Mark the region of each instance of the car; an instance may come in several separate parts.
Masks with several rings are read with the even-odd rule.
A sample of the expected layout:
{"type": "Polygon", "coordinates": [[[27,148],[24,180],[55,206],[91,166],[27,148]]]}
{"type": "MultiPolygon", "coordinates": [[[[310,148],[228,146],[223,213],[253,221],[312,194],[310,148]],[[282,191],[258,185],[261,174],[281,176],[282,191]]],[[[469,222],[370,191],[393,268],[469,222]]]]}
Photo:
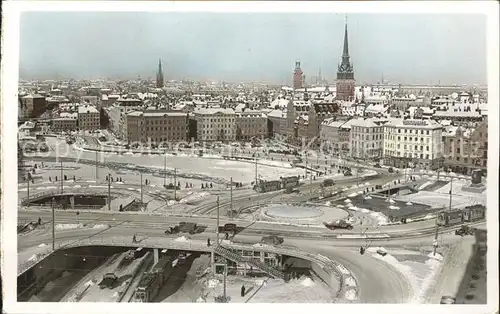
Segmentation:
{"type": "Polygon", "coordinates": [[[275,236],[266,236],[262,238],[261,241],[263,243],[269,244],[276,245],[282,244],[284,241],[285,240],[281,237],[275,236]]]}
{"type": "Polygon", "coordinates": [[[447,296],[442,296],[440,303],[441,304],[455,304],[456,302],[456,298],[451,296],[449,296],[445,295],[447,296]]]}
{"type": "Polygon", "coordinates": [[[388,170],[389,173],[393,173],[394,171],[395,170],[391,167],[389,167],[388,170]]]}

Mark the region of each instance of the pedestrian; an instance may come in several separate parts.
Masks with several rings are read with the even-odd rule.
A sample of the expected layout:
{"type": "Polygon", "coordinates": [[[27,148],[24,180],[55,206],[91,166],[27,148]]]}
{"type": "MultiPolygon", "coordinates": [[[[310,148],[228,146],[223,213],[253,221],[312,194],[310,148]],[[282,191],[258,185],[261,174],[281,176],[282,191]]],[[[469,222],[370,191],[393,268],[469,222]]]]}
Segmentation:
{"type": "Polygon", "coordinates": [[[211,243],[210,238],[207,238],[207,247],[210,247],[211,245],[211,243]]]}
{"type": "Polygon", "coordinates": [[[201,183],[201,189],[204,189],[204,185],[205,184],[201,183]]]}
{"type": "Polygon", "coordinates": [[[51,179],[50,175],[49,178],[49,182],[52,182],[51,179]]]}
{"type": "Polygon", "coordinates": [[[40,217],[38,219],[38,225],[41,225],[41,221],[42,221],[40,217]]]}
{"type": "Polygon", "coordinates": [[[133,239],[133,243],[136,243],[136,236],[134,233],[133,237],[132,241],[133,239]]]}
{"type": "Polygon", "coordinates": [[[75,175],[73,175],[73,181],[76,181],[75,175]]]}
{"type": "Polygon", "coordinates": [[[225,235],[225,239],[228,240],[229,239],[229,235],[226,231],[225,235]]]}
{"type": "Polygon", "coordinates": [[[58,179],[57,176],[55,176],[55,180],[57,183],[58,179]]]}
{"type": "Polygon", "coordinates": [[[67,175],[64,175],[64,180],[67,181],[67,175]]]}
{"type": "Polygon", "coordinates": [[[244,297],[245,295],[245,290],[246,290],[244,285],[242,285],[241,290],[241,297],[244,297]]]}
{"type": "Polygon", "coordinates": [[[210,184],[210,188],[213,188],[213,184],[211,182],[210,184]]]}

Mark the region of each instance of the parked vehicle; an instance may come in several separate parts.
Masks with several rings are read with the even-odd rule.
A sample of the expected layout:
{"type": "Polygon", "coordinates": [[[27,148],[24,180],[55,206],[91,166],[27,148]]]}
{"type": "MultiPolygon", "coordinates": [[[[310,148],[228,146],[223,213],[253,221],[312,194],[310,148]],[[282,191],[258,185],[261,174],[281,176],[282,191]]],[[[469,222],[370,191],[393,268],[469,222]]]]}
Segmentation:
{"type": "Polygon", "coordinates": [[[111,289],[114,288],[115,284],[116,284],[118,279],[116,275],[113,273],[106,273],[103,277],[102,281],[98,284],[98,285],[100,289],[109,288],[111,289]]]}
{"type": "Polygon", "coordinates": [[[465,208],[451,211],[443,212],[438,215],[437,225],[441,226],[448,226],[465,222],[471,222],[479,220],[485,219],[486,211],[486,207],[483,205],[477,204],[479,205],[466,206],[465,208]]]}
{"type": "Polygon", "coordinates": [[[173,227],[169,227],[169,229],[165,231],[165,234],[167,234],[188,233],[192,235],[197,233],[201,233],[207,228],[205,227],[199,226],[199,225],[195,223],[185,222],[180,222],[179,224],[173,227]]]}
{"type": "Polygon", "coordinates": [[[327,228],[332,230],[339,229],[344,229],[351,230],[353,229],[353,225],[349,223],[344,220],[338,220],[331,223],[328,223],[324,222],[324,224],[327,228]]]}
{"type": "Polygon", "coordinates": [[[233,232],[233,233],[237,231],[237,225],[233,223],[228,223],[223,226],[219,226],[219,232],[226,232],[230,233],[233,232]]]}
{"type": "Polygon", "coordinates": [[[346,171],[345,170],[343,174],[345,175],[343,176],[352,176],[352,174],[351,170],[347,170],[346,171]]]}
{"type": "Polygon", "coordinates": [[[334,181],[331,179],[325,179],[323,182],[323,186],[326,187],[332,186],[334,185],[334,181]]]}
{"type": "Polygon", "coordinates": [[[261,241],[263,243],[274,245],[279,245],[283,243],[284,241],[285,240],[281,237],[275,236],[266,236],[262,238],[261,241]]]}
{"type": "Polygon", "coordinates": [[[475,228],[470,227],[465,225],[464,225],[459,228],[460,229],[455,230],[455,235],[461,236],[474,235],[475,233],[475,228]]]}
{"type": "Polygon", "coordinates": [[[391,167],[389,167],[388,170],[389,173],[393,173],[394,171],[395,170],[391,167]]]}

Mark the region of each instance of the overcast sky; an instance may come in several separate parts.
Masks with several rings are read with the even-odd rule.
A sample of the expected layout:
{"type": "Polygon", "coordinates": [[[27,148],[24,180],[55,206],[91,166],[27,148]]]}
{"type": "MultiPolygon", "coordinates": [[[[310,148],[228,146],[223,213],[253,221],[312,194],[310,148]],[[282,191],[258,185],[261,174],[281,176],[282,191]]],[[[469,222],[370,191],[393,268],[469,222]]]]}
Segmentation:
{"type": "MultiPolygon", "coordinates": [[[[189,79],[240,81],[268,81],[290,84],[295,60],[299,59],[307,77],[316,76],[320,67],[326,79],[333,80],[342,51],[345,14],[293,14],[177,13],[134,13],[31,12],[22,14],[20,40],[20,76],[25,79],[40,78],[50,79],[107,77],[112,78],[154,78],[159,57],[163,62],[166,79],[189,79]]],[[[349,48],[357,82],[376,83],[383,75],[386,80],[397,83],[486,84],[486,17],[479,15],[410,15],[350,14],[348,18],[349,48]]]]}

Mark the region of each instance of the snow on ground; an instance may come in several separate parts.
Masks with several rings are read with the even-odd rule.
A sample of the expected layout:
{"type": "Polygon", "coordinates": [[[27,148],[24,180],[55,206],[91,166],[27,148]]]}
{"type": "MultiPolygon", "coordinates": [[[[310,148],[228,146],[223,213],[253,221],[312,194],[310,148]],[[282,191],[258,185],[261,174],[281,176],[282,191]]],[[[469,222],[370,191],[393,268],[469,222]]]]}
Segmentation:
{"type": "Polygon", "coordinates": [[[182,236],[177,238],[173,241],[182,242],[187,242],[191,239],[186,238],[188,237],[182,236]]]}
{"type": "Polygon", "coordinates": [[[349,289],[351,290],[346,291],[345,296],[344,294],[345,299],[352,301],[356,300],[357,298],[357,294],[355,290],[353,289],[349,289]]]}
{"type": "Polygon", "coordinates": [[[206,197],[212,195],[208,192],[199,192],[201,193],[192,192],[192,193],[183,198],[178,202],[181,203],[186,203],[198,201],[206,197]]]}
{"type": "Polygon", "coordinates": [[[388,208],[392,210],[398,210],[401,208],[397,206],[390,205],[388,208]]]}
{"type": "MultiPolygon", "coordinates": [[[[287,303],[291,302],[298,303],[330,303],[335,298],[334,293],[326,284],[321,281],[315,281],[308,277],[303,277],[291,280],[286,284],[283,280],[273,279],[255,279],[233,276],[227,276],[227,295],[230,299],[230,303],[240,303],[244,302],[253,303],[287,303]],[[243,298],[240,294],[242,285],[245,285],[247,292],[243,298]]],[[[207,302],[214,302],[214,297],[222,294],[224,285],[220,284],[213,288],[206,288],[203,298],[207,302]]]]}
{"type": "Polygon", "coordinates": [[[398,270],[407,278],[413,289],[413,297],[411,303],[423,303],[425,295],[429,289],[435,284],[436,276],[442,264],[442,256],[437,253],[435,257],[430,254],[426,256],[430,259],[426,259],[424,263],[410,260],[399,261],[395,255],[389,254],[394,252],[387,251],[384,247],[371,247],[366,250],[373,253],[372,257],[383,261],[389,264],[398,270]],[[384,256],[378,254],[377,249],[388,253],[384,256]]]}
{"type": "Polygon", "coordinates": [[[55,229],[58,230],[63,230],[74,229],[83,228],[83,225],[81,224],[56,224],[55,229]]]}
{"type": "MultiPolygon", "coordinates": [[[[433,208],[437,208],[448,207],[449,205],[450,196],[448,192],[444,193],[438,193],[434,191],[419,191],[418,193],[401,196],[397,197],[398,200],[405,202],[409,202],[418,203],[430,206],[433,208]]],[[[457,191],[457,194],[452,194],[452,208],[462,208],[466,206],[478,204],[486,204],[486,191],[480,194],[477,194],[464,191],[457,191]]],[[[449,186],[448,189],[449,192],[449,186]]]]}
{"type": "Polygon", "coordinates": [[[389,219],[383,213],[379,212],[372,211],[368,209],[354,206],[350,205],[348,209],[368,215],[377,222],[377,225],[385,225],[389,223],[389,219]]]}
{"type": "Polygon", "coordinates": [[[43,248],[47,246],[48,245],[44,243],[40,243],[42,244],[38,245],[39,248],[43,248]]]}
{"type": "Polygon", "coordinates": [[[418,188],[420,190],[422,190],[431,185],[435,182],[433,181],[427,181],[418,188]]]}

